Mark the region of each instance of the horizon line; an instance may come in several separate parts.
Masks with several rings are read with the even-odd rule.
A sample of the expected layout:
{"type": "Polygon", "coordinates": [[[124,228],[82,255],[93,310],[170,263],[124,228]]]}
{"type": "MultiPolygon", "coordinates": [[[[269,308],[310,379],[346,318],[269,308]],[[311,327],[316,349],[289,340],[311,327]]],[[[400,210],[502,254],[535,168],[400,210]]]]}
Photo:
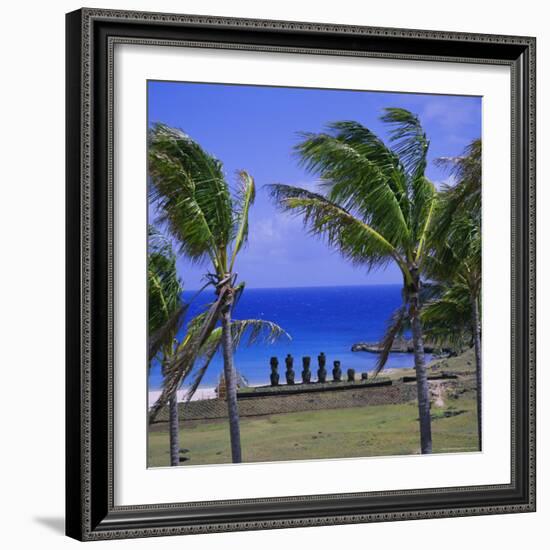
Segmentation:
{"type": "MultiPolygon", "coordinates": [[[[401,286],[403,283],[377,283],[355,284],[320,285],[312,285],[308,286],[304,285],[292,286],[276,286],[278,287],[260,286],[250,287],[246,286],[244,290],[272,290],[295,289],[303,289],[326,288],[338,288],[361,287],[388,286],[401,286]]],[[[183,292],[198,292],[201,288],[184,288],[183,292]]]]}

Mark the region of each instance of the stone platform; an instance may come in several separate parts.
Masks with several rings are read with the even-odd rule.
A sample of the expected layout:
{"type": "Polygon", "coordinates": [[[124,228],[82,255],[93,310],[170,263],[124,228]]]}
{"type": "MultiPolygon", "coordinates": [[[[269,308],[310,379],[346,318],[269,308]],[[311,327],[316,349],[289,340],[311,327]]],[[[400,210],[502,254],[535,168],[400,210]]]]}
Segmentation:
{"type": "MultiPolygon", "coordinates": [[[[248,388],[238,391],[239,417],[258,416],[294,412],[345,408],[404,403],[416,400],[416,384],[383,380],[365,382],[361,381],[352,383],[340,382],[333,382],[322,384],[300,384],[271,387],[248,388]]],[[[194,420],[227,418],[227,402],[222,399],[209,399],[179,404],[180,420],[194,420]]],[[[159,412],[158,421],[167,421],[167,409],[159,412]]]]}

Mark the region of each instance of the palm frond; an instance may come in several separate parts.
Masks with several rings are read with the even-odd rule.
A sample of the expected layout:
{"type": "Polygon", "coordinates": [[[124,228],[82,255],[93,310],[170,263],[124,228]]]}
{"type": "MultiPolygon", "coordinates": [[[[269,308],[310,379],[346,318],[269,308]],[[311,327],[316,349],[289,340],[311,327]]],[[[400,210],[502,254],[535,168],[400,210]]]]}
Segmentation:
{"type": "Polygon", "coordinates": [[[183,285],[177,273],[176,264],[176,259],[169,241],[154,228],[150,226],[148,230],[148,305],[149,361],[153,358],[164,344],[171,341],[179,328],[186,308],[182,301],[181,296],[183,289],[183,285]]]}
{"type": "Polygon", "coordinates": [[[456,282],[441,287],[440,295],[424,304],[421,310],[420,317],[423,324],[424,334],[433,344],[448,347],[454,347],[458,352],[472,344],[470,295],[468,287],[464,283],[456,282]]]}
{"type": "Polygon", "coordinates": [[[158,254],[150,254],[148,260],[149,313],[149,330],[153,332],[159,329],[172,315],[175,310],[179,308],[181,300],[182,285],[177,273],[174,261],[158,254]]]}
{"type": "Polygon", "coordinates": [[[184,304],[182,303],[163,324],[156,331],[149,335],[148,354],[148,358],[149,362],[155,357],[162,347],[164,345],[172,339],[182,326],[184,315],[188,308],[188,304],[184,304]]]}
{"type": "Polygon", "coordinates": [[[212,333],[202,349],[202,363],[196,372],[190,387],[186,394],[186,402],[190,401],[196,392],[214,357],[219,349],[221,341],[221,328],[216,328],[212,333]]]}
{"type": "Polygon", "coordinates": [[[248,235],[249,224],[248,220],[250,207],[254,202],[256,193],[254,179],[245,171],[238,172],[239,180],[239,186],[236,196],[234,212],[235,216],[235,223],[237,227],[237,232],[234,239],[232,256],[229,271],[232,271],[237,255],[242,247],[246,242],[248,235]]]}
{"type": "Polygon", "coordinates": [[[414,214],[412,231],[414,235],[414,240],[417,244],[415,261],[419,264],[425,255],[434,221],[435,213],[438,202],[438,197],[434,184],[423,176],[418,176],[413,183],[414,193],[413,208],[414,214]]]}
{"type": "Polygon", "coordinates": [[[403,169],[397,157],[369,130],[358,123],[344,121],[329,125],[331,134],[301,134],[305,138],[295,149],[299,155],[301,164],[309,171],[320,176],[328,190],[327,197],[367,223],[386,236],[387,240],[397,245],[409,238],[407,218],[409,214],[409,205],[403,169]]]}
{"type": "Polygon", "coordinates": [[[201,261],[208,257],[214,261],[220,261],[215,256],[217,250],[227,245],[230,241],[232,229],[232,201],[224,175],[221,162],[216,159],[205,151],[183,131],[169,127],[163,124],[156,124],[149,133],[149,171],[151,178],[151,200],[156,203],[160,212],[159,221],[167,226],[172,234],[179,240],[181,252],[194,261],[201,261]]]}
{"type": "Polygon", "coordinates": [[[244,292],[246,285],[245,281],[241,281],[235,288],[234,286],[233,303],[233,307],[234,309],[240,300],[244,292]]]}
{"type": "Polygon", "coordinates": [[[398,156],[372,131],[356,121],[340,121],[329,124],[329,128],[336,133],[337,139],[352,146],[359,154],[368,159],[378,167],[385,175],[388,179],[388,183],[394,188],[396,195],[406,193],[406,185],[403,179],[395,176],[403,173],[403,166],[398,156]]]}
{"type": "Polygon", "coordinates": [[[174,257],[174,253],[172,244],[169,238],[156,227],[149,223],[147,230],[147,246],[149,254],[157,253],[170,258],[174,257]]]}
{"type": "Polygon", "coordinates": [[[277,324],[273,322],[261,319],[248,319],[242,320],[234,319],[231,326],[233,343],[236,349],[244,341],[247,346],[251,346],[259,342],[271,344],[282,338],[292,339],[290,335],[281,327],[277,324]]]}
{"type": "Polygon", "coordinates": [[[321,195],[299,188],[281,184],[274,184],[269,186],[271,195],[282,210],[301,216],[305,226],[311,234],[324,238],[327,243],[353,262],[370,268],[384,265],[392,259],[402,263],[402,259],[394,246],[382,235],[372,227],[356,217],[339,205],[321,195]]]}
{"type": "Polygon", "coordinates": [[[379,345],[381,349],[377,360],[374,372],[374,378],[382,371],[386,364],[388,359],[396,337],[402,333],[407,315],[407,311],[406,304],[404,304],[394,311],[390,319],[385,333],[379,345]]]}
{"type": "MultiPolygon", "coordinates": [[[[291,339],[290,335],[278,325],[269,321],[258,319],[252,319],[240,320],[234,319],[231,323],[231,329],[233,345],[233,349],[237,349],[246,339],[246,345],[250,346],[260,342],[271,344],[284,337],[291,339]]],[[[221,344],[222,331],[219,327],[214,329],[201,349],[201,354],[203,361],[194,376],[193,381],[186,395],[186,400],[191,400],[199,386],[213,358],[220,348],[221,344]]]]}
{"type": "Polygon", "coordinates": [[[222,289],[218,298],[207,311],[193,319],[189,324],[185,338],[178,346],[175,353],[166,364],[164,373],[163,388],[161,395],[151,408],[149,416],[150,422],[154,420],[158,413],[193,369],[195,362],[201,353],[201,349],[207,341],[215,327],[220,315],[225,299],[226,289],[222,289]]]}
{"type": "Polygon", "coordinates": [[[417,116],[405,109],[401,108],[386,108],[381,120],[391,126],[390,135],[393,150],[398,156],[406,171],[413,180],[424,174],[427,163],[427,155],[429,147],[429,142],[417,116]]]}
{"type": "Polygon", "coordinates": [[[457,216],[467,215],[481,225],[481,172],[482,168],[481,157],[482,148],[480,138],[471,142],[464,152],[463,156],[451,158],[436,159],[436,165],[446,167],[458,182],[453,186],[444,186],[440,194],[439,206],[433,233],[433,241],[441,243],[446,237],[450,227],[457,216]]]}
{"type": "Polygon", "coordinates": [[[480,192],[481,177],[482,163],[481,165],[482,155],[482,140],[478,138],[469,143],[465,148],[462,156],[452,157],[439,157],[434,161],[437,166],[448,171],[460,185],[469,186],[471,191],[475,191],[480,192]]]}
{"type": "Polygon", "coordinates": [[[470,257],[481,253],[481,228],[477,221],[465,213],[462,215],[456,216],[452,224],[450,225],[448,234],[445,242],[448,246],[452,247],[455,254],[459,259],[466,259],[470,257]]]}
{"type": "Polygon", "coordinates": [[[446,234],[442,237],[438,234],[433,235],[432,252],[425,265],[427,275],[433,279],[444,281],[452,281],[458,276],[468,279],[473,285],[481,279],[481,228],[477,220],[472,218],[469,212],[457,212],[452,221],[447,227],[446,234]]]}

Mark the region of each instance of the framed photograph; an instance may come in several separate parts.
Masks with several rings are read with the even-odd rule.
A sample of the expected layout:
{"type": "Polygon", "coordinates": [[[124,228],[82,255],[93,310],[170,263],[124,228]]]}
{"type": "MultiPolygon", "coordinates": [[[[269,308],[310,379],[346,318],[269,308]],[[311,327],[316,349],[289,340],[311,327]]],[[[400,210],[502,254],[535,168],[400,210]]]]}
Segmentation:
{"type": "Polygon", "coordinates": [[[84,9],[67,14],[67,534],[79,541],[520,512],[535,510],[535,38],[183,15],[84,9]]]}

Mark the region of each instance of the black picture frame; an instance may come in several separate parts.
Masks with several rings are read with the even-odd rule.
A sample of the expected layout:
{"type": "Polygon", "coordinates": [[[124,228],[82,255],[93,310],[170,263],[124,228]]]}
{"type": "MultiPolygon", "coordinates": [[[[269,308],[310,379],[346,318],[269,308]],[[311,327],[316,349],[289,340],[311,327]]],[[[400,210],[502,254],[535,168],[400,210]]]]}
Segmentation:
{"type": "Polygon", "coordinates": [[[67,14],[66,57],[67,75],[66,178],[67,260],[66,285],[66,534],[80,540],[91,540],[386,521],[535,511],[535,38],[529,37],[488,35],[185,15],[83,9],[67,14]],[[472,62],[510,66],[512,78],[511,142],[512,162],[512,334],[512,408],[511,412],[512,442],[511,484],[501,485],[272,498],[197,503],[149,504],[119,507],[113,505],[113,254],[112,110],[113,44],[124,42],[179,45],[199,42],[210,47],[325,54],[341,56],[352,55],[465,63],[472,62]]]}

